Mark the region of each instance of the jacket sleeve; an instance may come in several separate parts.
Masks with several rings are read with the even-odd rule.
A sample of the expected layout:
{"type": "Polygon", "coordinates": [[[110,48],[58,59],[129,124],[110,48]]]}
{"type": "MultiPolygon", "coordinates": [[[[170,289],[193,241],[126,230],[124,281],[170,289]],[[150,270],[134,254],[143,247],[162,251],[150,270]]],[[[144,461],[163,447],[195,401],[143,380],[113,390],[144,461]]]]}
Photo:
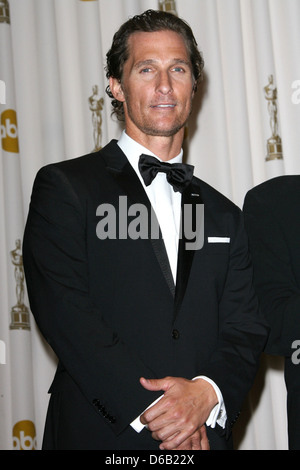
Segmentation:
{"type": "Polygon", "coordinates": [[[88,401],[98,409],[105,409],[105,415],[115,432],[119,433],[156,398],[156,394],[143,389],[138,380],[142,376],[155,378],[153,371],[149,370],[140,360],[131,353],[130,349],[104,321],[99,310],[89,298],[88,266],[86,252],[85,200],[78,195],[62,170],[57,165],[50,165],[40,170],[35,180],[23,242],[23,256],[25,273],[31,309],[37,323],[43,335],[56,354],[64,368],[84,394],[88,401]]]}
{"type": "Polygon", "coordinates": [[[218,342],[207,366],[207,370],[201,371],[202,374],[206,375],[216,383],[222,392],[227,414],[226,432],[230,431],[237,419],[244,401],[253,384],[258,369],[260,356],[266,343],[268,332],[268,327],[259,309],[258,300],[253,289],[253,274],[251,260],[249,255],[248,242],[241,211],[237,210],[233,216],[231,227],[230,242],[230,254],[225,284],[219,306],[219,329],[218,342]]]}
{"type": "Polygon", "coordinates": [[[291,254],[284,233],[286,229],[282,224],[273,208],[251,190],[245,198],[244,210],[246,226],[249,237],[251,254],[253,258],[254,268],[254,280],[262,311],[267,319],[271,329],[266,349],[267,353],[289,357],[293,354],[292,342],[300,337],[300,324],[299,320],[300,302],[300,291],[295,278],[291,264],[291,254]]]}

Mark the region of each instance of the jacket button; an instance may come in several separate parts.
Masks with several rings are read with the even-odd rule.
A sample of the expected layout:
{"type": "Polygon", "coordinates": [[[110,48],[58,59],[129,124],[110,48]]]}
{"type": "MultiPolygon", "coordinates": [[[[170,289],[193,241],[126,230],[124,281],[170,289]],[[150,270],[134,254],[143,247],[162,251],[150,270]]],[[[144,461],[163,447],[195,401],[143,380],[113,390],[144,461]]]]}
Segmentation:
{"type": "Polygon", "coordinates": [[[178,330],[177,329],[173,329],[172,334],[172,338],[175,340],[179,339],[179,337],[180,335],[178,330]]]}

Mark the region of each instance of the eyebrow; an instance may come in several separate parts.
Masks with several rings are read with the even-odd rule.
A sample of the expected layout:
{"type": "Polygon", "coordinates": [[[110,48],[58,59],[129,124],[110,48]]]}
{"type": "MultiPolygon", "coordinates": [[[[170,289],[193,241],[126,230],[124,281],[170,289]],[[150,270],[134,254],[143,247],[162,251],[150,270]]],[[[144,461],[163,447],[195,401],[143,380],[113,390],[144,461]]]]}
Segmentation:
{"type": "MultiPolygon", "coordinates": [[[[148,60],[143,60],[136,63],[133,68],[136,69],[140,68],[140,67],[148,65],[152,65],[159,62],[158,60],[154,59],[146,59],[148,60]]],[[[174,59],[169,62],[173,64],[173,65],[180,64],[185,65],[191,68],[192,67],[190,62],[188,61],[187,60],[174,58],[174,59]]]]}

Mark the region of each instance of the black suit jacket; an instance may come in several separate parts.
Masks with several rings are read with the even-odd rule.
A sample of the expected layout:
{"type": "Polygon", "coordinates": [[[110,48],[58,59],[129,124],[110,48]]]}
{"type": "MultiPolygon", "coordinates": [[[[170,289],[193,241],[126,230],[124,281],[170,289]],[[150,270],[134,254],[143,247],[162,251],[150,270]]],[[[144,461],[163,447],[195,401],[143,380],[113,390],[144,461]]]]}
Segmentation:
{"type": "Polygon", "coordinates": [[[227,199],[196,177],[183,194],[182,204],[205,203],[205,243],[200,251],[185,250],[185,239],[180,241],[176,289],[173,282],[163,240],[137,239],[99,239],[96,234],[98,206],[105,203],[115,206],[118,221],[119,196],[127,196],[129,205],[139,203],[150,208],[150,203],[138,178],[115,140],[99,152],[45,167],[38,174],[34,185],[23,245],[24,264],[31,309],[43,334],[59,358],[59,366],[50,391],[52,395],[47,419],[44,448],[145,449],[157,449],[158,445],[145,428],[139,435],[128,424],[162,393],[146,392],[139,383],[139,377],[160,378],[168,375],[192,378],[197,375],[206,375],[217,383],[224,397],[228,418],[225,432],[217,429],[210,431],[212,448],[226,448],[233,424],[256,373],[258,358],[266,339],[266,327],[258,312],[257,300],[252,289],[252,275],[241,211],[227,199]],[[207,237],[230,237],[230,243],[207,243],[207,237]]]}
{"type": "Polygon", "coordinates": [[[300,449],[300,426],[299,422],[300,412],[300,380],[299,365],[292,362],[292,355],[296,352],[292,345],[293,341],[300,339],[300,221],[299,213],[300,200],[300,175],[276,177],[252,189],[246,196],[244,205],[245,221],[249,237],[254,266],[254,279],[262,310],[266,317],[271,327],[269,338],[265,349],[268,353],[285,357],[285,371],[288,394],[289,434],[290,448],[300,449]]]}

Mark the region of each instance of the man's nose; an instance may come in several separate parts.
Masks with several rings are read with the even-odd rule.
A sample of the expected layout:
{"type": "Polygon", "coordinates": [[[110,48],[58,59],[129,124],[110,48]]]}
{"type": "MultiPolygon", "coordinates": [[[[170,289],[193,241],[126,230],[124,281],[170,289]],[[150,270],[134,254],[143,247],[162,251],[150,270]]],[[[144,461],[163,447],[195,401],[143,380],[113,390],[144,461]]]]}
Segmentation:
{"type": "Polygon", "coordinates": [[[172,80],[170,75],[169,72],[165,71],[167,72],[160,72],[159,76],[158,74],[157,91],[160,92],[162,94],[166,95],[173,91],[172,80]]]}

